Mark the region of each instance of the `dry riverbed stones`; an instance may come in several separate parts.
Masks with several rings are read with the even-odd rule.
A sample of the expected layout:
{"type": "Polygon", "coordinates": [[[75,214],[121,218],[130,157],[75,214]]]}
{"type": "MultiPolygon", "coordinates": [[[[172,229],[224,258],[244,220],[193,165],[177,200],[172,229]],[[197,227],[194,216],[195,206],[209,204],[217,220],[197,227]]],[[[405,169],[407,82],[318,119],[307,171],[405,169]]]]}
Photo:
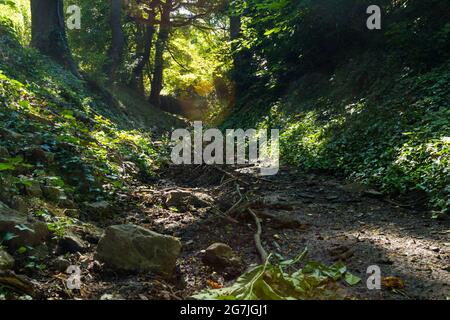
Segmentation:
{"type": "Polygon", "coordinates": [[[105,231],[104,236],[100,239],[97,250],[96,258],[110,268],[131,272],[153,272],[160,275],[170,277],[175,269],[177,257],[179,256],[181,249],[181,244],[179,240],[171,236],[163,235],[135,225],[128,224],[108,227],[105,231]]]}

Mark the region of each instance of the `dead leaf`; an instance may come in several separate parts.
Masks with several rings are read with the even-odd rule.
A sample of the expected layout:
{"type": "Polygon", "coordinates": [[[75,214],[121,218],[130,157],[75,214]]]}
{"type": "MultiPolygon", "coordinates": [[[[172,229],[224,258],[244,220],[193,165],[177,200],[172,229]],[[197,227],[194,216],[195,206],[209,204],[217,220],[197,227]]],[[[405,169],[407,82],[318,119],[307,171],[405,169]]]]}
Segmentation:
{"type": "Polygon", "coordinates": [[[207,282],[208,286],[212,288],[213,289],[219,289],[223,288],[223,285],[220,284],[216,282],[211,280],[207,280],[207,282]]]}
{"type": "Polygon", "coordinates": [[[405,282],[401,279],[397,277],[385,277],[383,278],[382,279],[382,283],[383,287],[389,290],[399,289],[403,289],[405,286],[405,282]]]}

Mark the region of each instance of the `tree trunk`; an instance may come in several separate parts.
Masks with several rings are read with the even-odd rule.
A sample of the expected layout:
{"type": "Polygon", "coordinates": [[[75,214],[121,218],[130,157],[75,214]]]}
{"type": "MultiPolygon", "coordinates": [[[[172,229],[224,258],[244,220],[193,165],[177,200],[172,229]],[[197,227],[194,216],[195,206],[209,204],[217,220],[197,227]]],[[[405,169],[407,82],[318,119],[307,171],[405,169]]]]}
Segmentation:
{"type": "Polygon", "coordinates": [[[130,87],[138,91],[144,95],[144,79],[143,72],[146,65],[149,62],[151,50],[153,42],[153,38],[155,31],[154,26],[146,26],[144,31],[144,35],[142,39],[138,39],[139,42],[142,41],[144,42],[144,46],[141,54],[139,58],[139,62],[133,70],[131,76],[130,87]]]}
{"type": "Polygon", "coordinates": [[[238,42],[242,40],[242,17],[237,14],[230,16],[230,38],[232,41],[232,47],[233,69],[231,73],[231,77],[234,83],[234,91],[232,101],[232,106],[236,101],[248,87],[248,83],[252,81],[249,79],[249,75],[252,64],[252,56],[250,51],[246,49],[238,49],[238,42]]]}
{"type": "Polygon", "coordinates": [[[158,38],[156,45],[154,68],[151,90],[150,97],[150,102],[159,108],[161,104],[160,99],[160,94],[163,87],[164,58],[163,57],[171,28],[170,16],[173,9],[172,0],[167,0],[163,7],[163,12],[162,12],[160,28],[158,38]]]}
{"type": "Polygon", "coordinates": [[[31,0],[32,28],[32,40],[31,45],[42,53],[49,56],[69,70],[78,77],[79,75],[76,65],[72,57],[70,49],[68,45],[65,29],[63,4],[63,0],[31,0]]]}
{"type": "Polygon", "coordinates": [[[231,15],[230,18],[230,38],[232,42],[231,50],[232,48],[233,68],[231,76],[234,83],[233,92],[230,103],[232,105],[234,105],[240,90],[239,89],[239,85],[242,79],[239,77],[242,64],[242,58],[241,54],[236,51],[238,47],[236,43],[241,37],[241,29],[242,25],[241,16],[237,15],[231,15]]]}
{"type": "Polygon", "coordinates": [[[110,64],[107,72],[111,80],[115,81],[117,71],[123,60],[123,53],[125,45],[125,38],[122,27],[122,21],[121,17],[122,11],[122,0],[111,0],[111,10],[110,23],[112,34],[112,38],[110,52],[110,64]]]}
{"type": "Polygon", "coordinates": [[[241,34],[241,17],[239,16],[231,16],[230,19],[230,36],[231,40],[236,40],[240,38],[241,34]]]}

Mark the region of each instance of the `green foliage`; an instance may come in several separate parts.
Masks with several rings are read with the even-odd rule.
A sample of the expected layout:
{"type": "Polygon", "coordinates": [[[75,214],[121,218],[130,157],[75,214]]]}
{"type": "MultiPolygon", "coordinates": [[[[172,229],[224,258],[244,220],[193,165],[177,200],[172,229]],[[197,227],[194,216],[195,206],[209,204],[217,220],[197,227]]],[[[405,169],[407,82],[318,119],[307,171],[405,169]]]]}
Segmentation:
{"type": "Polygon", "coordinates": [[[442,214],[450,209],[449,148],[448,144],[450,116],[448,107],[450,103],[449,78],[449,34],[448,15],[443,14],[443,1],[402,1],[398,2],[382,1],[383,17],[383,29],[379,32],[368,32],[365,26],[367,2],[350,0],[340,1],[286,1],[254,0],[241,2],[240,10],[245,15],[243,43],[238,49],[248,61],[239,72],[246,76],[236,78],[243,82],[237,84],[245,89],[235,109],[236,113],[223,124],[224,128],[246,127],[277,128],[281,130],[281,158],[284,163],[304,168],[337,171],[353,178],[379,187],[386,193],[406,195],[412,192],[422,193],[429,199],[430,207],[442,214]]]}
{"type": "Polygon", "coordinates": [[[28,44],[31,39],[31,18],[30,5],[28,0],[0,0],[0,35],[2,34],[2,30],[14,37],[23,44],[28,44]]]}
{"type": "Polygon", "coordinates": [[[56,187],[71,195],[78,201],[94,200],[112,196],[119,190],[126,187],[134,178],[150,176],[161,160],[152,141],[151,135],[143,130],[136,130],[136,126],[117,106],[105,104],[100,97],[87,89],[84,83],[58,65],[30,49],[26,49],[10,36],[0,36],[0,113],[0,126],[12,132],[18,138],[1,141],[0,145],[7,148],[13,156],[6,159],[0,163],[1,180],[7,181],[11,187],[10,192],[19,193],[19,185],[28,185],[34,181],[44,185],[56,187]],[[38,147],[45,153],[46,161],[30,164],[25,159],[27,151],[38,147]],[[124,170],[123,162],[135,162],[136,168],[131,172],[124,170]]]}
{"type": "Polygon", "coordinates": [[[81,70],[98,76],[102,75],[102,67],[107,63],[108,57],[109,43],[111,39],[111,34],[109,22],[109,1],[94,0],[73,0],[75,1],[65,2],[65,6],[74,5],[78,5],[82,10],[81,30],[67,30],[67,33],[72,53],[79,63],[81,70]]]}
{"type": "MultiPolygon", "coordinates": [[[[303,91],[304,86],[310,85],[310,79],[305,78],[295,83],[296,89],[273,105],[262,120],[252,120],[257,111],[247,119],[246,127],[253,121],[253,125],[266,128],[281,128],[281,159],[286,163],[307,169],[338,170],[358,180],[379,186],[386,193],[406,194],[414,190],[421,191],[427,195],[432,207],[443,213],[448,211],[450,200],[449,148],[450,116],[448,105],[450,98],[450,91],[447,84],[450,80],[449,63],[445,64],[427,73],[416,75],[390,75],[374,74],[380,79],[366,91],[360,91],[360,97],[351,97],[355,81],[371,66],[366,57],[358,62],[344,66],[337,70],[334,81],[322,88],[329,93],[317,92],[314,98],[307,97],[303,91]]],[[[242,120],[235,118],[237,123],[226,123],[227,127],[240,125],[242,120]]]]}
{"type": "Polygon", "coordinates": [[[247,272],[236,280],[234,284],[226,288],[205,291],[192,296],[198,300],[295,300],[316,299],[337,298],[335,290],[331,290],[332,285],[337,281],[344,280],[347,284],[352,286],[359,283],[360,279],[348,272],[346,267],[341,263],[337,263],[331,266],[326,266],[320,263],[312,261],[304,262],[307,254],[307,249],[295,259],[284,259],[279,256],[273,257],[272,254],[264,264],[256,267],[247,272]],[[304,264],[302,268],[298,268],[299,262],[304,264]]]}

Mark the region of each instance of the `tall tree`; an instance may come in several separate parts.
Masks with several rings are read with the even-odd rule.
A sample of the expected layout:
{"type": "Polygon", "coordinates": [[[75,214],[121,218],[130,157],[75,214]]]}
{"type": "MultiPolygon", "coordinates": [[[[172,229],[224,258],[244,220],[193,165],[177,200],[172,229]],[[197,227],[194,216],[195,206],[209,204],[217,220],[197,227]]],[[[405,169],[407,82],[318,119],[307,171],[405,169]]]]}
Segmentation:
{"type": "Polygon", "coordinates": [[[153,47],[153,39],[155,32],[155,27],[151,25],[143,26],[143,30],[137,39],[138,44],[140,44],[140,50],[137,49],[137,53],[136,55],[138,60],[136,65],[132,71],[130,83],[130,87],[143,94],[145,93],[144,82],[144,70],[149,61],[152,45],[153,47]]]}
{"type": "Polygon", "coordinates": [[[128,8],[129,14],[135,21],[137,29],[136,42],[136,57],[137,63],[132,71],[130,83],[130,87],[144,94],[144,68],[149,63],[150,55],[153,44],[154,35],[156,31],[157,17],[161,3],[161,0],[138,0],[135,2],[130,2],[128,8]]]}
{"type": "Polygon", "coordinates": [[[64,19],[63,0],[31,0],[32,28],[32,40],[31,44],[42,53],[49,56],[79,77],[77,67],[72,57],[70,49],[68,45],[64,19]]]}
{"type": "Polygon", "coordinates": [[[155,57],[152,84],[150,96],[150,102],[156,106],[160,106],[160,94],[163,87],[164,55],[170,32],[172,28],[183,27],[189,25],[200,28],[204,28],[205,26],[197,22],[204,20],[213,12],[224,5],[224,0],[190,0],[186,1],[180,0],[166,0],[162,6],[162,8],[158,38],[156,45],[155,57]]]}
{"type": "Polygon", "coordinates": [[[122,10],[123,0],[111,0],[110,23],[111,27],[112,37],[110,51],[110,62],[108,68],[108,74],[111,80],[115,80],[117,70],[121,64],[123,60],[123,53],[125,45],[125,38],[124,33],[122,27],[122,10]]]}
{"type": "Polygon", "coordinates": [[[164,54],[169,35],[171,28],[171,15],[173,8],[173,0],[166,0],[162,7],[161,18],[158,37],[156,44],[155,58],[152,83],[151,87],[150,100],[151,103],[158,107],[160,106],[160,94],[163,87],[164,54]]]}

